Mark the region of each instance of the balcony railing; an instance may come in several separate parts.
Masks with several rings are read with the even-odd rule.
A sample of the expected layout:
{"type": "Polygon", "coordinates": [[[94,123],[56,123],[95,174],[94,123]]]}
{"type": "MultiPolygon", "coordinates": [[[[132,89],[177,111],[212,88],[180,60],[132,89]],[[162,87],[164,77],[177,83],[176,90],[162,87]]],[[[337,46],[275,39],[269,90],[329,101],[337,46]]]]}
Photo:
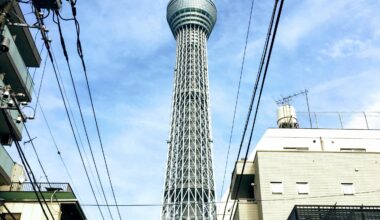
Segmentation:
{"type": "MultiPolygon", "coordinates": [[[[71,187],[69,183],[47,183],[43,182],[45,183],[38,183],[34,184],[35,187],[40,189],[41,192],[52,192],[56,191],[61,192],[68,192],[72,193],[73,192],[71,187]]],[[[27,182],[23,183],[12,183],[10,186],[10,187],[9,191],[14,192],[32,192],[34,191],[33,187],[33,183],[27,182]]]]}
{"type": "Polygon", "coordinates": [[[380,129],[380,112],[310,112],[310,116],[308,112],[297,112],[298,122],[301,128],[315,128],[348,129],[380,129]]]}
{"type": "Polygon", "coordinates": [[[380,219],[380,206],[334,206],[312,205],[296,205],[287,220],[302,220],[306,219],[311,220],[335,220],[340,219],[361,220],[380,219]]]}

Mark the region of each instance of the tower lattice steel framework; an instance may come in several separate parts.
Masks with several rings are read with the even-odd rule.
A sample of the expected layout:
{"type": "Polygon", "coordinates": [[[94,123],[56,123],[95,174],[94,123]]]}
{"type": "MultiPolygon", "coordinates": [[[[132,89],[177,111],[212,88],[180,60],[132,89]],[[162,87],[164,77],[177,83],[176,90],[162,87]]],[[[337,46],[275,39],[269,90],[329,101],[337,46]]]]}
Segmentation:
{"type": "Polygon", "coordinates": [[[164,193],[164,203],[161,220],[215,220],[216,216],[212,147],[209,104],[209,95],[207,53],[207,41],[216,21],[216,7],[212,0],[170,0],[167,9],[167,19],[177,43],[177,50],[172,108],[171,129],[168,143],[169,147],[164,193]]]}

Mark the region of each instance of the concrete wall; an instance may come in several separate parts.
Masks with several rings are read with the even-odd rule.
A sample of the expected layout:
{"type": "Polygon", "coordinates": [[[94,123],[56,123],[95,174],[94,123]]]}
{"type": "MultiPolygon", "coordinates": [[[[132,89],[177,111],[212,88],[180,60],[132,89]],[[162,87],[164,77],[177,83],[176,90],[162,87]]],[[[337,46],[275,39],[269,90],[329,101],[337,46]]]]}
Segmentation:
{"type": "MultiPolygon", "coordinates": [[[[21,213],[21,219],[19,220],[46,220],[46,219],[39,204],[40,203],[6,203],[6,205],[11,212],[14,213],[21,213]]],[[[60,207],[58,204],[54,204],[54,202],[51,206],[50,201],[48,203],[49,207],[52,212],[54,219],[59,220],[61,215],[60,211],[60,207]]],[[[46,208],[45,210],[46,210],[49,217],[51,218],[49,213],[46,208]]],[[[6,213],[6,212],[3,208],[2,211],[6,213]]]]}
{"type": "Polygon", "coordinates": [[[364,150],[367,152],[380,152],[380,130],[354,130],[332,129],[280,129],[276,128],[274,129],[268,129],[257,145],[255,151],[251,154],[247,160],[254,161],[256,150],[291,151],[297,150],[320,151],[335,151],[339,152],[343,149],[364,150]],[[291,149],[293,148],[299,148],[297,149],[291,149]]]}
{"type": "Polygon", "coordinates": [[[259,219],[258,212],[258,208],[256,203],[245,201],[240,201],[235,211],[235,215],[233,219],[236,220],[257,220],[259,219]]]}
{"type": "Polygon", "coordinates": [[[255,163],[257,179],[255,179],[256,185],[256,194],[258,202],[260,219],[271,220],[287,219],[294,205],[302,205],[306,204],[315,205],[380,205],[380,153],[362,153],[324,152],[310,152],[305,151],[301,152],[273,151],[257,151],[255,163]],[[309,192],[306,196],[298,194],[296,186],[296,182],[307,182],[309,186],[309,192]],[[283,186],[283,194],[273,194],[269,184],[272,182],[282,182],[283,186]],[[353,183],[355,195],[344,195],[341,184],[343,183],[353,183]]]}

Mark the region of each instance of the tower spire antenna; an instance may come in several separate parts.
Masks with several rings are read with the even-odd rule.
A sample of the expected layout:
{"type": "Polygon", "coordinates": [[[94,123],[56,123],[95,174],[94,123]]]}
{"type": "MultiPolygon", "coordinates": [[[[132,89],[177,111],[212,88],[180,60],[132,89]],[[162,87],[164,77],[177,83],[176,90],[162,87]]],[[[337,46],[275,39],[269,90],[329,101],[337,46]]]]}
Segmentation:
{"type": "Polygon", "coordinates": [[[209,103],[208,69],[207,58],[207,40],[211,33],[216,21],[217,15],[216,7],[212,0],[170,0],[167,9],[167,20],[177,43],[177,54],[174,78],[174,87],[170,135],[168,141],[168,157],[164,190],[164,197],[161,220],[181,220],[185,219],[200,220],[216,220],[214,177],[212,154],[212,148],[209,103]]]}

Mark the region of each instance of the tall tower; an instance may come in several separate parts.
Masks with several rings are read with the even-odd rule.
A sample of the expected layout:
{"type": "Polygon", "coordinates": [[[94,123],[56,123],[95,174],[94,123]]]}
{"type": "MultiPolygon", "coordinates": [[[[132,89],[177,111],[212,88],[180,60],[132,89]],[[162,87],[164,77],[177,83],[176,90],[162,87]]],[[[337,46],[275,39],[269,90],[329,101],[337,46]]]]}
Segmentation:
{"type": "Polygon", "coordinates": [[[216,219],[214,180],[212,157],[212,147],[209,105],[207,51],[207,41],[216,21],[216,7],[212,0],[170,0],[167,9],[167,19],[173,34],[177,42],[177,52],[175,73],[170,136],[168,141],[169,147],[168,158],[164,191],[164,203],[161,220],[212,220],[216,219]]]}

